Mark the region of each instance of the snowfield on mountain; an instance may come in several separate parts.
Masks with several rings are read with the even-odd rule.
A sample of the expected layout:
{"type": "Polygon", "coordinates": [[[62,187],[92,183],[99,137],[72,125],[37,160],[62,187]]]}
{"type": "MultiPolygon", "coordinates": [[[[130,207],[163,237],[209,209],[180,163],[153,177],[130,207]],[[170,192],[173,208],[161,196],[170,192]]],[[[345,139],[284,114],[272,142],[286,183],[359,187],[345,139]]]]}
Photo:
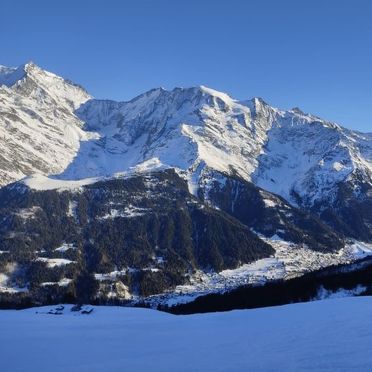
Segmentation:
{"type": "Polygon", "coordinates": [[[113,307],[95,307],[90,315],[70,311],[70,305],[66,305],[64,309],[51,311],[60,315],[49,314],[51,307],[35,308],[19,311],[0,311],[0,354],[2,370],[15,372],[62,371],[96,372],[106,370],[113,371],[201,371],[205,372],[232,371],[260,371],[264,372],[281,371],[347,372],[351,371],[368,372],[372,370],[372,320],[370,315],[372,311],[372,297],[353,297],[260,309],[182,316],[176,316],[151,310],[113,307]]]}

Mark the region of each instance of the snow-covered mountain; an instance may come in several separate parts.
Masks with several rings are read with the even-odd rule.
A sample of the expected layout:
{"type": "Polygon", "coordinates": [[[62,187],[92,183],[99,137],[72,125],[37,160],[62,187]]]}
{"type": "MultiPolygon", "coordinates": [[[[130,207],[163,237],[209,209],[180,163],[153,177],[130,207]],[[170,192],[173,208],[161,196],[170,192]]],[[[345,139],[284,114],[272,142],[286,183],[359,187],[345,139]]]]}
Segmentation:
{"type": "MultiPolygon", "coordinates": [[[[265,273],[274,272],[286,277],[294,261],[298,267],[297,274],[334,264],[349,262],[361,257],[354,253],[356,244],[348,239],[372,242],[372,134],[355,132],[296,109],[286,111],[272,107],[259,98],[239,102],[226,94],[203,86],[190,88],[154,89],[126,102],[93,99],[82,87],[29,63],[17,68],[0,67],[0,186],[0,214],[3,218],[0,223],[0,262],[6,262],[5,275],[20,272],[14,262],[24,262],[26,256],[33,262],[60,259],[73,261],[80,270],[84,265],[100,279],[106,275],[115,278],[124,271],[144,287],[143,294],[185,283],[185,276],[235,268],[259,259],[270,260],[259,264],[265,273]],[[217,234],[223,230],[232,242],[238,231],[245,243],[236,242],[226,249],[225,237],[217,234]],[[162,283],[160,287],[146,281],[151,276],[162,283]],[[125,244],[128,254],[124,256],[118,247],[125,244]],[[75,248],[58,252],[58,248],[71,246],[75,248]],[[171,267],[162,261],[167,254],[171,267]],[[124,227],[131,235],[120,234],[124,227]],[[299,257],[305,261],[306,265],[299,264],[299,257]]],[[[53,283],[73,277],[68,270],[53,277],[53,283]]],[[[361,245],[364,256],[370,246],[361,245]]],[[[43,284],[37,276],[36,285],[43,284]]]]}
{"type": "MultiPolygon", "coordinates": [[[[283,111],[271,107],[261,100],[256,98],[245,102],[239,102],[222,93],[203,87],[167,91],[160,89],[149,92],[127,103],[118,103],[91,100],[79,109],[78,114],[87,124],[87,128],[100,132],[105,140],[105,148],[112,152],[119,152],[119,161],[110,162],[119,170],[152,159],[157,159],[164,164],[185,170],[190,174],[191,183],[200,181],[200,176],[209,169],[237,175],[285,198],[292,203],[297,203],[300,196],[302,203],[308,207],[319,201],[331,201],[335,196],[338,182],[361,180],[370,185],[372,181],[372,135],[353,132],[313,116],[304,114],[298,110],[283,111]],[[125,164],[121,159],[127,153],[125,164]]],[[[97,152],[96,145],[83,150],[82,165],[97,152]]],[[[67,174],[75,178],[83,173],[77,162],[67,174]]],[[[98,175],[107,167],[91,170],[91,175],[98,175]]],[[[105,164],[105,160],[101,158],[99,164],[105,164]]]]}
{"type": "Polygon", "coordinates": [[[145,162],[150,168],[161,164],[186,171],[191,185],[196,188],[202,174],[210,169],[237,175],[267,190],[280,195],[292,203],[301,203],[308,207],[319,201],[329,201],[334,199],[338,182],[354,182],[356,194],[359,190],[360,182],[372,185],[372,135],[352,131],[296,109],[286,111],[273,108],[258,98],[240,102],[223,93],[205,87],[179,88],[169,91],[160,88],[152,90],[127,102],[94,100],[80,87],[30,63],[15,69],[1,67],[0,72],[1,125],[0,129],[2,142],[1,183],[5,184],[37,171],[47,174],[58,174],[65,179],[78,179],[95,176],[108,176],[145,162]]]}
{"type": "Polygon", "coordinates": [[[1,148],[0,159],[0,186],[36,172],[47,174],[60,173],[71,163],[76,155],[82,141],[90,139],[90,134],[83,130],[84,123],[74,114],[75,110],[91,98],[83,89],[55,75],[45,71],[32,63],[28,63],[17,68],[10,68],[0,67],[0,144],[1,148]]]}

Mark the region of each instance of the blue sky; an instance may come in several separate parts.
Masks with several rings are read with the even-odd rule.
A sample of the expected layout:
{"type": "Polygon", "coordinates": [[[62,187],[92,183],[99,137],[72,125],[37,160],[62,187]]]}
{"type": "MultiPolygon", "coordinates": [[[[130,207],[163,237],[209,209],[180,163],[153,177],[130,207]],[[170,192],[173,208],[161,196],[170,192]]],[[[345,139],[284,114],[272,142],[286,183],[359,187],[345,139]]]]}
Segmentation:
{"type": "Polygon", "coordinates": [[[165,87],[203,85],[227,92],[235,98],[243,99],[259,96],[274,106],[284,108],[298,106],[303,110],[361,131],[372,131],[372,0],[303,0],[259,0],[213,0],[142,0],[130,1],[96,0],[31,1],[19,0],[0,3],[0,64],[14,66],[32,60],[46,69],[84,85],[94,97],[127,100],[151,88],[161,86],[165,87]]]}

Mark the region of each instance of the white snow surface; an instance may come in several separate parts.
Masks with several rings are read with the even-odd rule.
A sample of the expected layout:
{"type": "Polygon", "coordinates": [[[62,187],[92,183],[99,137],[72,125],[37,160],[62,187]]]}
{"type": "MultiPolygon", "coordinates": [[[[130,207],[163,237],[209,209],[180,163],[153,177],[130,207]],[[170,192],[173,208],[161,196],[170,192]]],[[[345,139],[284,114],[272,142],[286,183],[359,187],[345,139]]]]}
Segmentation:
{"type": "Polygon", "coordinates": [[[73,245],[75,244],[68,243],[64,243],[59,247],[55,248],[54,251],[61,252],[65,252],[69,250],[74,250],[77,248],[73,245]]]}
{"type": "Polygon", "coordinates": [[[82,88],[42,69],[31,62],[16,69],[0,67],[0,146],[1,150],[0,159],[0,186],[30,175],[35,172],[46,174],[57,174],[63,171],[77,154],[81,142],[94,138],[98,134],[90,133],[83,129],[84,123],[73,112],[91,97],[82,88]]]}
{"type": "Polygon", "coordinates": [[[13,283],[12,282],[12,274],[19,269],[19,265],[17,263],[11,262],[7,264],[6,263],[4,270],[0,275],[0,293],[10,293],[27,292],[28,290],[27,288],[23,287],[24,288],[19,287],[13,283]]]}
{"type": "Polygon", "coordinates": [[[356,259],[362,259],[368,256],[371,256],[372,254],[372,244],[365,243],[359,242],[354,242],[351,246],[350,245],[351,253],[356,259]]]}
{"type": "Polygon", "coordinates": [[[328,290],[323,287],[323,286],[319,289],[316,298],[313,300],[321,300],[328,299],[341,298],[348,297],[357,296],[363,293],[367,288],[367,287],[360,285],[358,285],[352,289],[348,289],[340,288],[339,290],[335,291],[328,290]]]}
{"type": "Polygon", "coordinates": [[[62,278],[60,281],[56,282],[44,282],[39,285],[44,286],[50,286],[57,285],[63,287],[69,285],[72,281],[72,279],[66,278],[62,278]]]}
{"type": "Polygon", "coordinates": [[[144,208],[139,208],[131,205],[127,205],[123,210],[111,209],[110,209],[109,213],[103,216],[97,218],[100,219],[104,219],[102,220],[109,219],[114,219],[118,217],[131,218],[138,217],[143,215],[149,210],[144,208]]]}
{"type": "Polygon", "coordinates": [[[89,178],[78,180],[62,180],[48,177],[41,174],[34,174],[24,178],[21,182],[25,185],[31,189],[40,190],[53,190],[58,189],[59,191],[70,190],[75,190],[79,189],[83,186],[98,182],[101,178],[89,178]]]}
{"type": "Polygon", "coordinates": [[[271,372],[276,371],[299,372],[303,371],[326,372],[347,372],[351,371],[368,372],[372,370],[372,355],[371,351],[372,337],[372,297],[353,297],[250,310],[243,310],[220,313],[198,314],[186,316],[177,316],[146,309],[110,307],[95,307],[90,315],[69,312],[70,305],[66,305],[61,315],[46,314],[53,307],[35,308],[20,311],[10,310],[0,310],[0,354],[2,370],[18,372],[64,371],[95,372],[106,370],[111,372],[133,371],[170,371],[179,372],[188,371],[219,372],[250,371],[271,372]]]}
{"type": "Polygon", "coordinates": [[[70,264],[75,263],[75,261],[67,260],[69,259],[57,258],[48,258],[40,257],[36,259],[38,261],[45,262],[49,268],[57,267],[60,266],[64,266],[70,264]]]}

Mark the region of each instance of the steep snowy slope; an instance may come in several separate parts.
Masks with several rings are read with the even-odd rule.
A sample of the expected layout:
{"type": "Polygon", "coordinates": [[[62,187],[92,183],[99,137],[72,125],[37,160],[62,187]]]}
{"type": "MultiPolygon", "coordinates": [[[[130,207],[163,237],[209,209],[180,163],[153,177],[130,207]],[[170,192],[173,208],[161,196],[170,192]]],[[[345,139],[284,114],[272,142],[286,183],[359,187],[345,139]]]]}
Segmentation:
{"type": "Polygon", "coordinates": [[[76,114],[87,123],[87,129],[99,132],[104,141],[85,143],[79,155],[66,171],[64,177],[92,176],[125,170],[134,165],[152,159],[157,159],[161,163],[188,171],[190,175],[206,167],[228,172],[233,168],[246,179],[253,172],[257,163],[256,159],[264,142],[265,134],[264,123],[251,117],[251,109],[233,100],[225,94],[203,87],[185,89],[177,88],[171,91],[156,89],[146,93],[128,102],[121,103],[91,100],[81,107],[76,114]],[[92,158],[91,167],[87,169],[86,164],[92,158]]]}
{"type": "Polygon", "coordinates": [[[337,195],[338,184],[346,181],[351,183],[357,197],[362,184],[372,185],[372,135],[354,132],[297,110],[284,111],[272,108],[260,99],[239,102],[222,93],[203,87],[185,89],[177,88],[171,91],[157,89],[140,96],[129,102],[120,103],[92,100],[78,110],[79,117],[87,123],[87,129],[98,131],[105,141],[88,143],[79,156],[64,175],[68,178],[84,174],[90,176],[124,169],[150,159],[158,159],[161,163],[187,171],[191,187],[196,190],[205,173],[211,169],[230,174],[235,174],[283,197],[294,204],[311,207],[316,203],[332,203],[337,195]],[[95,158],[93,167],[87,171],[85,166],[87,159],[95,158]],[[107,169],[107,164],[111,164],[112,168],[107,169]]]}
{"type": "Polygon", "coordinates": [[[120,371],[197,371],[210,372],[259,371],[263,372],[282,371],[347,372],[351,371],[368,372],[372,370],[371,346],[372,340],[371,326],[372,299],[368,297],[354,297],[260,309],[184,316],[177,316],[144,309],[109,307],[95,307],[90,315],[70,312],[70,306],[66,305],[61,315],[46,314],[51,308],[36,308],[20,311],[0,311],[0,355],[3,371],[27,371],[31,372],[50,371],[93,372],[107,370],[113,372],[120,371]]]}
{"type": "Polygon", "coordinates": [[[81,88],[41,69],[32,63],[29,63],[16,69],[0,67],[0,149],[0,186],[36,172],[41,172],[47,174],[60,173],[72,160],[76,154],[81,142],[89,139],[93,136],[82,129],[83,122],[73,114],[74,110],[91,97],[81,88]]]}
{"type": "Polygon", "coordinates": [[[267,141],[262,153],[258,159],[259,164],[252,177],[255,183],[265,189],[280,195],[293,202],[298,202],[310,208],[315,202],[332,202],[336,195],[338,183],[347,181],[354,182],[356,195],[358,191],[357,179],[371,185],[372,181],[372,134],[365,134],[348,130],[335,124],[324,121],[311,115],[306,115],[296,109],[288,112],[278,112],[270,129],[267,133],[267,141]]]}

